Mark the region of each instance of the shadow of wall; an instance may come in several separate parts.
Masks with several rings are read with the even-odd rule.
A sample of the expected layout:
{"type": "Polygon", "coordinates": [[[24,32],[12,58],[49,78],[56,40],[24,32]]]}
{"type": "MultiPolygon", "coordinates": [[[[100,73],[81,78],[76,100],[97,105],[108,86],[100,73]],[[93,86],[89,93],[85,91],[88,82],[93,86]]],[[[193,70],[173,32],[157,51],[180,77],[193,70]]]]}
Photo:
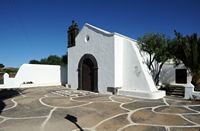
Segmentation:
{"type": "Polygon", "coordinates": [[[64,85],[68,83],[67,74],[68,73],[67,69],[67,65],[62,65],[60,68],[60,72],[61,84],[64,85]]]}
{"type": "Polygon", "coordinates": [[[9,99],[16,96],[20,95],[19,90],[17,89],[4,89],[0,90],[0,114],[1,114],[3,110],[6,106],[5,102],[3,102],[7,99],[9,99]]]}

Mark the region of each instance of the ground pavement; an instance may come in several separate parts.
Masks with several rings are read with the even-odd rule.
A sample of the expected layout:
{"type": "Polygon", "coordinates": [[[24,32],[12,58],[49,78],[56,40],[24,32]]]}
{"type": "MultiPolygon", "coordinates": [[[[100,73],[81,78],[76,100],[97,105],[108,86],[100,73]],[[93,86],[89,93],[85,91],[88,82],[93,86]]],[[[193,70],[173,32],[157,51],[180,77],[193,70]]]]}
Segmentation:
{"type": "Polygon", "coordinates": [[[0,115],[0,131],[80,131],[78,130],[90,131],[95,130],[100,131],[104,130],[115,131],[115,130],[122,131],[138,131],[143,130],[147,131],[151,130],[168,131],[200,131],[200,101],[189,101],[178,98],[166,97],[162,99],[154,100],[141,99],[122,96],[106,95],[83,91],[79,91],[67,89],[64,87],[44,87],[42,88],[31,88],[23,90],[20,95],[10,98],[4,100],[5,106],[0,115]]]}

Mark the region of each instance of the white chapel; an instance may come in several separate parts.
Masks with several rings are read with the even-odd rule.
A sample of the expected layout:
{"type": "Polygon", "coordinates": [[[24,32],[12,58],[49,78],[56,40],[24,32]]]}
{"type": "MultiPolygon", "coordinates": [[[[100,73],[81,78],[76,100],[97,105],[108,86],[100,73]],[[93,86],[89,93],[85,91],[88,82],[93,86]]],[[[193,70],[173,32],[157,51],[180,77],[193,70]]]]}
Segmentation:
{"type": "Polygon", "coordinates": [[[74,23],[69,27],[68,34],[68,84],[72,89],[76,89],[85,90],[102,93],[111,93],[121,95],[140,97],[154,99],[161,98],[165,96],[165,91],[157,90],[149,70],[148,69],[141,54],[136,40],[130,38],[117,33],[112,33],[101,29],[86,23],[78,34],[78,28],[76,23],[74,23]]]}

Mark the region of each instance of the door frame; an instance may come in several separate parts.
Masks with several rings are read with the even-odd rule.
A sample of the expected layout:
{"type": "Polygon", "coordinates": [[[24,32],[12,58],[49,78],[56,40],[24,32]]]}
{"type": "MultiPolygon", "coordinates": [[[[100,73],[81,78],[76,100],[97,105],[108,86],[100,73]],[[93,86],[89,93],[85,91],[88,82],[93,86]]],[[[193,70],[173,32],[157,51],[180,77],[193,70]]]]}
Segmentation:
{"type": "Polygon", "coordinates": [[[95,58],[92,54],[84,54],[79,61],[78,68],[78,90],[82,90],[83,89],[82,86],[82,69],[83,61],[86,59],[90,59],[92,61],[93,65],[92,69],[93,73],[93,80],[92,84],[93,83],[92,87],[93,91],[92,89],[93,92],[98,92],[98,66],[97,62],[95,58]]]}

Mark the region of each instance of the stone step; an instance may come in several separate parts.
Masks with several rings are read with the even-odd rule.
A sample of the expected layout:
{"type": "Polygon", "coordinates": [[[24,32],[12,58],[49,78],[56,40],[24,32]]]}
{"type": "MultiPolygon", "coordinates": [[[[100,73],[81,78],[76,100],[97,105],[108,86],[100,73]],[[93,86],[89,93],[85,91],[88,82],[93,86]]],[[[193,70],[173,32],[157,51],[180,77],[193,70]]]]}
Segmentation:
{"type": "Polygon", "coordinates": [[[168,90],[166,92],[167,95],[180,96],[184,96],[184,92],[185,92],[183,87],[174,87],[176,86],[168,88],[168,90]]]}

